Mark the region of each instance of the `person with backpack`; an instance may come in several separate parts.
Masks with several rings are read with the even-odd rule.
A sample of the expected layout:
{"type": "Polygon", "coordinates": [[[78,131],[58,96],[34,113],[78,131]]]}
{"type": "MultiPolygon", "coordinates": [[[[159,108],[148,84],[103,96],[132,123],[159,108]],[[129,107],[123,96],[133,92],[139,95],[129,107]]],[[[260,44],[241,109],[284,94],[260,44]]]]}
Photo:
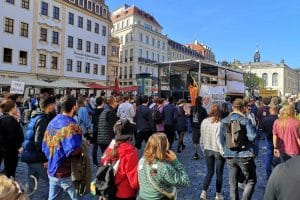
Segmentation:
{"type": "Polygon", "coordinates": [[[116,175],[111,177],[114,180],[110,182],[111,181],[105,180],[105,176],[97,177],[96,184],[105,185],[102,181],[107,183],[109,189],[104,191],[103,190],[99,191],[101,195],[102,194],[107,194],[107,191],[111,189],[111,188],[115,188],[115,191],[111,194],[104,197],[108,200],[135,200],[138,190],[139,186],[138,181],[138,168],[137,170],[138,162],[138,153],[132,142],[135,129],[135,125],[131,123],[128,119],[121,119],[116,122],[114,128],[115,138],[105,152],[101,159],[102,166],[114,165],[115,169],[114,174],[116,175]],[[113,185],[109,186],[110,183],[113,183],[113,185]]]}
{"type": "Polygon", "coordinates": [[[104,109],[100,115],[98,123],[97,143],[100,147],[102,153],[105,152],[106,149],[109,145],[112,140],[115,136],[113,130],[113,128],[118,119],[115,110],[117,107],[117,102],[115,97],[114,96],[110,96],[107,100],[107,105],[106,109],[104,106],[104,109]]]}
{"type": "Polygon", "coordinates": [[[210,112],[209,117],[203,120],[201,126],[201,134],[200,143],[202,151],[203,151],[206,162],[207,168],[207,174],[204,180],[202,192],[200,196],[200,200],[207,200],[207,191],[211,182],[214,172],[216,166],[216,176],[217,174],[216,183],[216,193],[215,200],[222,200],[223,198],[221,194],[222,185],[223,179],[223,172],[225,161],[226,160],[222,157],[223,153],[223,148],[221,144],[220,137],[221,115],[221,110],[219,104],[212,104],[210,112]]]}
{"type": "Polygon", "coordinates": [[[164,122],[164,130],[166,135],[167,135],[170,146],[170,149],[172,149],[172,147],[175,137],[176,126],[175,125],[175,113],[177,109],[174,104],[174,97],[172,96],[171,95],[168,99],[168,104],[164,106],[163,110],[164,122]]]}
{"type": "Polygon", "coordinates": [[[257,134],[255,129],[252,125],[251,120],[245,117],[243,113],[244,103],[242,99],[236,98],[233,103],[233,112],[229,114],[229,116],[225,118],[221,121],[220,133],[221,143],[223,147],[224,151],[224,156],[226,159],[229,172],[230,194],[231,199],[239,199],[238,186],[238,179],[239,171],[241,170],[245,177],[246,181],[246,185],[244,190],[242,200],[250,200],[253,194],[256,183],[256,166],[254,160],[255,155],[254,152],[254,145],[253,141],[255,140],[257,134]]]}
{"type": "MultiPolygon", "coordinates": [[[[46,166],[47,164],[47,160],[45,155],[42,151],[42,143],[46,129],[50,121],[48,115],[55,110],[55,99],[46,95],[42,95],[39,102],[39,105],[41,109],[41,112],[36,113],[30,120],[27,127],[25,134],[25,140],[23,144],[23,151],[21,155],[21,160],[27,164],[28,168],[28,184],[29,188],[28,189],[30,193],[34,190],[35,184],[31,176],[34,176],[38,180],[40,176],[46,184],[49,184],[49,180],[48,178],[46,166]]],[[[44,198],[48,198],[48,190],[45,190],[44,198]]]]}
{"type": "Polygon", "coordinates": [[[142,105],[141,105],[137,107],[136,116],[136,120],[137,134],[136,143],[135,145],[137,149],[140,149],[143,141],[147,142],[149,137],[151,136],[155,129],[155,127],[151,110],[150,109],[148,106],[149,102],[149,97],[146,95],[145,94],[142,98],[142,105]]]}
{"type": "Polygon", "coordinates": [[[23,132],[20,124],[17,119],[18,115],[18,112],[16,107],[16,103],[12,100],[8,99],[3,99],[0,104],[0,109],[3,114],[0,118],[0,154],[4,162],[4,173],[8,178],[15,177],[16,170],[18,162],[18,155],[22,150],[22,145],[24,138],[23,132]]]}
{"type": "Polygon", "coordinates": [[[164,100],[163,98],[159,98],[157,101],[157,106],[156,104],[153,108],[153,119],[156,126],[156,132],[164,132],[165,128],[164,130],[164,115],[163,111],[164,107],[164,100]]]}
{"type": "Polygon", "coordinates": [[[202,107],[202,98],[203,97],[200,96],[196,97],[195,106],[194,105],[191,109],[191,113],[190,117],[192,122],[192,131],[193,135],[192,136],[194,151],[194,155],[193,159],[196,160],[200,159],[199,158],[198,151],[198,147],[200,140],[201,133],[200,132],[200,127],[203,120],[207,117],[207,113],[206,109],[202,107]]]}
{"type": "Polygon", "coordinates": [[[185,187],[190,184],[190,180],[186,171],[183,166],[178,159],[176,155],[173,151],[169,150],[169,143],[167,137],[164,133],[154,133],[149,139],[147,143],[144,151],[143,156],[140,160],[138,166],[138,176],[139,184],[140,188],[137,200],[147,200],[170,199],[177,199],[176,187],[185,187]]]}

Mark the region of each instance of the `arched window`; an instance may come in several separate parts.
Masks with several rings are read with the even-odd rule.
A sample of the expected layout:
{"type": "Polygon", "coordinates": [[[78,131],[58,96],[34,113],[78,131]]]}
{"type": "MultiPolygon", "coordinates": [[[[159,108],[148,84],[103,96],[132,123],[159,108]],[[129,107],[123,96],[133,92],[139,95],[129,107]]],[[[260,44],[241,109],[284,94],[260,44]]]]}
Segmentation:
{"type": "Polygon", "coordinates": [[[276,72],[272,74],[272,86],[278,86],[278,72],[277,74],[276,72]]]}
{"type": "Polygon", "coordinates": [[[268,84],[268,74],[267,73],[263,73],[262,76],[262,78],[265,82],[265,86],[269,85],[268,84]]]}

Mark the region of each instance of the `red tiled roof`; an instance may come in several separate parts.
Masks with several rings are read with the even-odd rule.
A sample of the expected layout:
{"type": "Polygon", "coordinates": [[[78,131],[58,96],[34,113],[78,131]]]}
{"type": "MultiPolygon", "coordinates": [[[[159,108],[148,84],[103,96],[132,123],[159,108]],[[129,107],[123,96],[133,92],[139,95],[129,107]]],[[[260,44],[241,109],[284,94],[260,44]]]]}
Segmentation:
{"type": "Polygon", "coordinates": [[[142,17],[146,20],[153,23],[161,28],[163,28],[162,27],[153,16],[149,14],[135,6],[132,6],[127,9],[115,15],[112,15],[111,18],[112,22],[114,22],[125,17],[132,15],[138,15],[142,17]]]}

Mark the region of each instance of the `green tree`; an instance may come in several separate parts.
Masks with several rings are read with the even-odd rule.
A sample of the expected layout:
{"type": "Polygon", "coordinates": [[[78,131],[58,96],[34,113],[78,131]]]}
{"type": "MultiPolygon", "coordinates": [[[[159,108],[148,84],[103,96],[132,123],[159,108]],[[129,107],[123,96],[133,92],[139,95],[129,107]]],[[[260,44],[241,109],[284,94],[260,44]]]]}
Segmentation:
{"type": "Polygon", "coordinates": [[[264,88],[265,86],[265,81],[261,78],[257,76],[256,75],[249,72],[245,73],[244,74],[244,82],[245,86],[249,88],[251,92],[252,95],[255,89],[264,88]]]}

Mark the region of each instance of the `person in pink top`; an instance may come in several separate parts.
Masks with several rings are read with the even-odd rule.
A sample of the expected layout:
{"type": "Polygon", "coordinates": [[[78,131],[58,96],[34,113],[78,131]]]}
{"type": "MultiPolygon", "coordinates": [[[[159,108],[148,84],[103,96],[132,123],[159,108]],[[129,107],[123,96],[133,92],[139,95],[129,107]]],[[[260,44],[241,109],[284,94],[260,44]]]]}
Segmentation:
{"type": "Polygon", "coordinates": [[[274,156],[279,157],[280,157],[281,162],[285,162],[286,161],[292,157],[298,155],[300,155],[300,122],[295,116],[295,110],[293,105],[287,104],[289,105],[284,105],[280,111],[280,115],[278,119],[274,122],[273,129],[273,136],[274,152],[274,156]]]}

